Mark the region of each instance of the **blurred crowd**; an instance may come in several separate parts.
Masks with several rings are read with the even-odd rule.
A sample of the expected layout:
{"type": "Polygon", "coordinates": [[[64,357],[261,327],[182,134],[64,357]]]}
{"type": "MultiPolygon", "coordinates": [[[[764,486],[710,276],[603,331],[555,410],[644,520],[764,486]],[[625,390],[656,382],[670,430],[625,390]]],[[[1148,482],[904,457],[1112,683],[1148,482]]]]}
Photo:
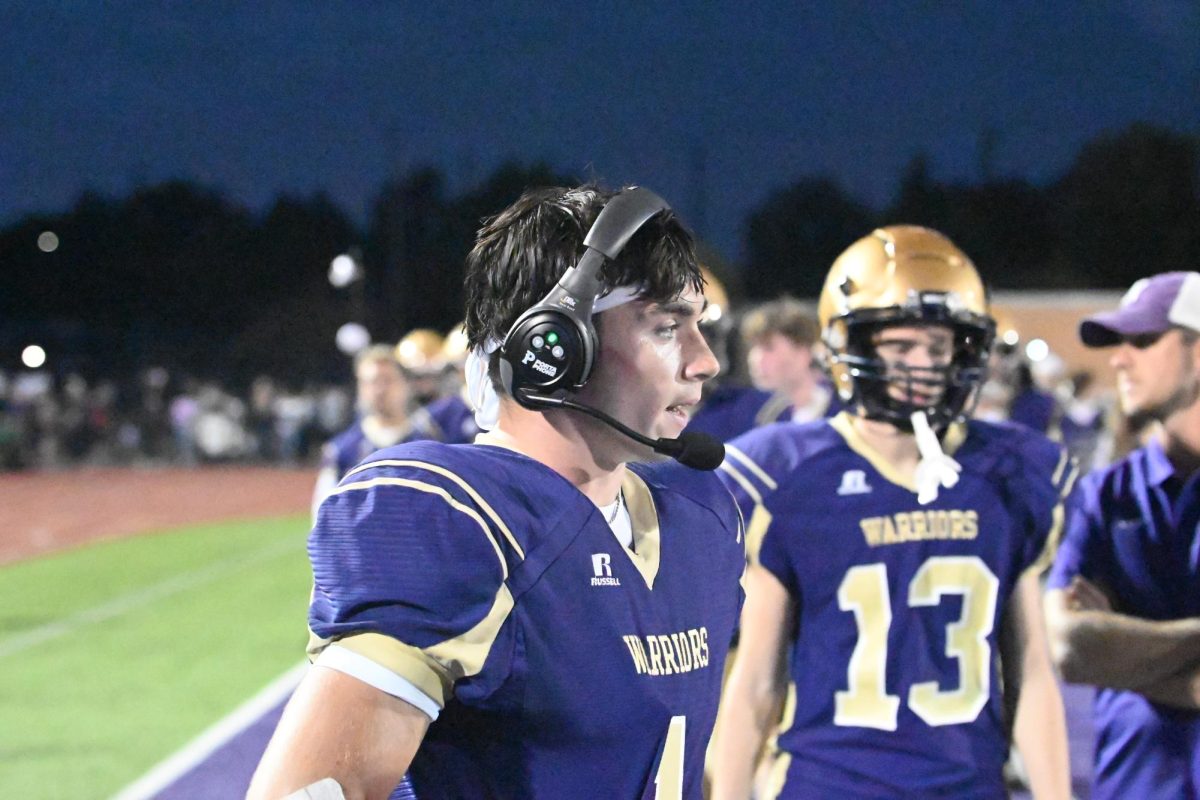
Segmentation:
{"type": "Polygon", "coordinates": [[[344,386],[307,386],[295,392],[268,377],[257,378],[243,396],[216,382],[173,374],[156,366],[125,382],[107,379],[90,382],[78,373],[58,377],[44,372],[0,373],[0,469],[55,469],[75,466],[144,465],[193,465],[202,463],[247,462],[298,464],[311,462],[322,441],[347,423],[352,414],[353,397],[344,386]]]}
{"type": "MultiPolygon", "coordinates": [[[[327,444],[365,418],[381,417],[386,423],[384,432],[366,439],[435,438],[451,442],[470,441],[476,431],[462,387],[466,342],[460,326],[445,335],[427,328],[412,331],[394,347],[376,345],[359,354],[344,384],[296,386],[262,375],[242,391],[154,366],[124,381],[32,370],[0,375],[0,470],[55,469],[86,465],[191,465],[211,463],[263,463],[300,466],[317,465],[327,444]],[[391,360],[400,391],[373,391],[363,377],[364,362],[377,363],[391,360]]],[[[837,395],[821,368],[819,332],[813,307],[789,297],[748,308],[733,308],[719,280],[707,274],[709,306],[704,327],[722,363],[722,374],[706,387],[704,405],[694,414],[693,426],[726,440],[756,425],[787,419],[800,421],[833,414],[840,408],[837,395]]],[[[981,391],[974,413],[989,420],[1012,419],[1061,440],[1086,468],[1106,464],[1121,451],[1119,423],[1111,390],[1051,353],[1035,363],[1027,359],[1019,332],[999,318],[989,380],[981,391]]]]}

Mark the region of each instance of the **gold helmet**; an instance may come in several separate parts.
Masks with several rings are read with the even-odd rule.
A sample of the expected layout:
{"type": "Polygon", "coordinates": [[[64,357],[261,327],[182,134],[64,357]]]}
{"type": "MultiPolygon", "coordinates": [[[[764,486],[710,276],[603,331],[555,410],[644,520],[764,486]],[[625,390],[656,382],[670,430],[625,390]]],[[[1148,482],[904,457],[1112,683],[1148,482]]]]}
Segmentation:
{"type": "Polygon", "coordinates": [[[440,353],[443,360],[446,364],[461,366],[465,362],[469,348],[468,340],[465,328],[465,323],[460,323],[450,329],[444,339],[440,353]]]}
{"type": "Polygon", "coordinates": [[[943,234],[919,226],[899,225],[880,228],[851,245],[834,261],[819,298],[818,315],[832,377],[841,398],[865,417],[885,420],[907,429],[914,411],[925,411],[935,429],[964,416],[986,374],[987,355],[994,335],[994,323],[989,315],[985,288],[972,261],[943,234]],[[885,364],[875,353],[871,335],[883,325],[943,324],[955,333],[954,353],[950,366],[912,369],[885,364]],[[941,387],[939,400],[932,409],[897,400],[888,390],[888,382],[897,380],[941,387]]]}
{"type": "Polygon", "coordinates": [[[447,365],[442,354],[443,337],[433,329],[419,328],[411,331],[402,338],[396,347],[396,357],[404,369],[415,375],[438,373],[447,365]]]}

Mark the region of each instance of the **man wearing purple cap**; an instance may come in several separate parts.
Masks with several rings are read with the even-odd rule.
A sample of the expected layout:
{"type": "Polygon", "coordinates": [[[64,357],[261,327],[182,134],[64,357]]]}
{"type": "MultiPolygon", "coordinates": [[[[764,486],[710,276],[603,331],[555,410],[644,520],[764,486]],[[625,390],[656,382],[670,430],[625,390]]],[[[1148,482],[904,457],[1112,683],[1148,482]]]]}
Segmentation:
{"type": "Polygon", "coordinates": [[[1200,798],[1200,272],[1171,272],[1140,280],[1132,286],[1116,311],[1096,315],[1082,322],[1079,336],[1088,347],[1110,347],[1123,411],[1133,420],[1157,423],[1147,444],[1120,461],[1085,478],[1049,580],[1046,605],[1053,656],[1067,681],[1094,684],[1095,757],[1093,798],[1200,798]]]}

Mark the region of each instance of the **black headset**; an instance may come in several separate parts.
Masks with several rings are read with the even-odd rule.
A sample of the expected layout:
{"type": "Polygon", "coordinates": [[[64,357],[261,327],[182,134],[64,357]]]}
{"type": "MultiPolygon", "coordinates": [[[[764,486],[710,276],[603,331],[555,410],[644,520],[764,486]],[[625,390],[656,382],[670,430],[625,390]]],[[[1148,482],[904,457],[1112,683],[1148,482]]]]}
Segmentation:
{"type": "Polygon", "coordinates": [[[602,288],[599,275],[605,263],[615,259],[633,235],[651,218],[671,208],[662,198],[646,188],[630,187],[613,196],[604,206],[584,239],[585,251],[575,266],[568,268],[548,294],[521,315],[509,330],[500,349],[499,371],[501,380],[509,395],[525,408],[542,409],[558,405],[547,402],[548,395],[577,391],[585,385],[592,371],[598,346],[598,339],[592,319],[593,305],[602,288]]]}

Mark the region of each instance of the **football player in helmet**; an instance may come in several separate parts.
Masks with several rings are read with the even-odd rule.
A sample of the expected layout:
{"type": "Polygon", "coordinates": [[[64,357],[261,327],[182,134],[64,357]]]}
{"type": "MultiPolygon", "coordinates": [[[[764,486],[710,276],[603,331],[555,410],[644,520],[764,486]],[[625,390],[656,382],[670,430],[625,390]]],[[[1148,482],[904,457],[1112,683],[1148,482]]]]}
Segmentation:
{"type": "Polygon", "coordinates": [[[1074,471],[1063,449],[1027,428],[965,420],[984,375],[993,329],[983,285],[971,260],[940,232],[913,226],[892,226],[877,230],[850,246],[834,263],[821,293],[818,313],[832,377],[846,410],[830,420],[763,427],[732,441],[722,473],[748,521],[747,542],[750,559],[739,649],[723,701],[717,730],[714,798],[745,798],[750,794],[757,756],[775,726],[758,796],[791,798],[1008,797],[1002,774],[1012,734],[1024,755],[1036,797],[1070,797],[1064,710],[1045,642],[1038,577],[1055,543],[1074,471]]]}
{"type": "Polygon", "coordinates": [[[449,443],[471,443],[480,430],[474,418],[474,411],[470,405],[465,380],[465,366],[469,347],[464,325],[460,323],[448,332],[442,346],[441,357],[446,365],[446,379],[443,395],[424,408],[440,430],[442,441],[449,443]]]}
{"type": "Polygon", "coordinates": [[[396,358],[408,377],[411,392],[414,399],[419,405],[425,405],[438,398],[441,392],[444,375],[447,365],[443,353],[444,339],[437,331],[426,328],[417,328],[406,334],[396,346],[396,358]]]}

